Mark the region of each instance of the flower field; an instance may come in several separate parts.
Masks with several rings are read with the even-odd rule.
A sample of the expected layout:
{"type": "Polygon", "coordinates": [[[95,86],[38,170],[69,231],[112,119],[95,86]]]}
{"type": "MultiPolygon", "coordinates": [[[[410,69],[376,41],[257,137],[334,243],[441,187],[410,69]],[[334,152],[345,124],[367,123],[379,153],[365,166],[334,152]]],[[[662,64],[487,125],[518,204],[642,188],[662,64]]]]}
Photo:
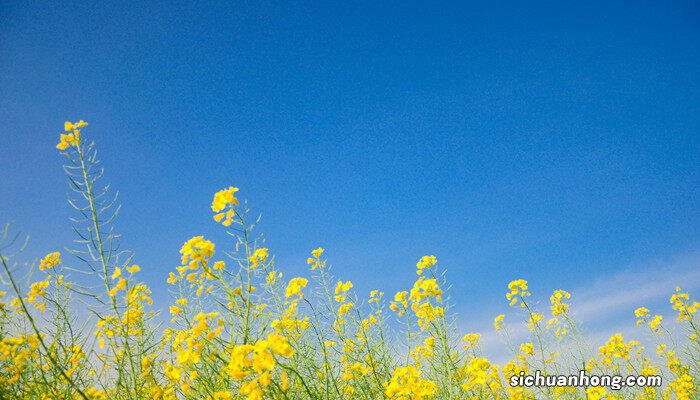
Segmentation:
{"type": "Polygon", "coordinates": [[[309,249],[308,268],[297,276],[285,277],[276,266],[272,250],[262,246],[252,228],[255,222],[239,200],[239,189],[231,186],[212,195],[212,219],[233,238],[222,248],[201,235],[186,240],[180,249],[181,261],[164,278],[174,294],[168,310],[155,310],[148,283],[140,280],[141,267],[130,252],[121,249],[113,226],[119,210],[102,177],[95,144],[83,135],[87,122],[66,122],[57,147],[67,158],[64,167],[72,193],[70,205],[74,210],[75,249],[46,249],[46,256],[31,271],[20,262],[23,244],[6,228],[0,248],[3,290],[0,300],[0,399],[505,399],[700,399],[696,384],[700,381],[700,327],[697,312],[700,304],[679,288],[669,295],[669,307],[675,311],[676,321],[668,321],[644,307],[629,311],[636,317],[640,337],[648,338],[653,347],[616,334],[603,343],[590,343],[570,310],[571,295],[564,290],[554,290],[545,309],[535,307],[526,279],[513,280],[504,291],[510,314],[494,316],[493,328],[512,352],[510,360],[497,366],[481,349],[479,332],[459,332],[448,298],[444,271],[435,256],[425,255],[405,274],[415,274],[415,284],[398,293],[383,293],[380,288],[365,295],[354,292],[352,282],[334,276],[321,248],[309,249]],[[662,376],[663,386],[624,387],[618,390],[600,386],[511,387],[509,378],[540,371],[544,374],[577,374],[582,368],[591,375],[662,376]],[[526,341],[515,340],[511,333],[517,324],[526,325],[530,335],[526,341]]]}

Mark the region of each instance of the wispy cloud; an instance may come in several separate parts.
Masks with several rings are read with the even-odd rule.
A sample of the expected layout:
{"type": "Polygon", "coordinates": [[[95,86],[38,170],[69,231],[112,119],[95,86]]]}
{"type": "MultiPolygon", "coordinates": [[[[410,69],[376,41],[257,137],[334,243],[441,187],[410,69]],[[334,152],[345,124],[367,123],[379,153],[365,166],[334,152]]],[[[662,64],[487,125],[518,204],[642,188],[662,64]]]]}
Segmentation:
{"type": "Polygon", "coordinates": [[[685,290],[692,290],[700,287],[700,255],[694,255],[670,263],[658,262],[635,268],[627,268],[623,271],[610,277],[601,278],[592,284],[572,291],[572,295],[575,300],[575,307],[573,314],[582,321],[606,319],[621,311],[628,311],[633,308],[657,302],[670,296],[676,286],[680,286],[685,290]]]}
{"type": "MultiPolygon", "coordinates": [[[[671,260],[658,260],[635,266],[630,265],[609,276],[599,277],[590,283],[571,290],[572,314],[575,320],[583,322],[587,333],[587,340],[593,345],[602,344],[611,334],[618,332],[628,334],[640,333],[639,329],[631,323],[633,310],[641,306],[652,308],[655,313],[666,314],[671,317],[668,299],[678,285],[684,290],[692,292],[700,287],[700,254],[694,253],[671,260]]],[[[486,353],[497,360],[506,356],[503,350],[503,338],[491,329],[483,334],[482,345],[486,353]]],[[[514,342],[526,341],[531,332],[523,324],[512,326],[509,332],[514,342]]]]}

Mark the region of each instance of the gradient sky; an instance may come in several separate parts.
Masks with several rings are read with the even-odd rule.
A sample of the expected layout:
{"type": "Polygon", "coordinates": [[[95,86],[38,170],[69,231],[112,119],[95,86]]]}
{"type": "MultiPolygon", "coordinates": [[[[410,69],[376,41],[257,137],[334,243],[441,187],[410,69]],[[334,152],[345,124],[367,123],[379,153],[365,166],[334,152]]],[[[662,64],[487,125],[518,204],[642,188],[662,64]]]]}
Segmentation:
{"type": "Polygon", "coordinates": [[[195,234],[223,238],[209,208],[213,192],[233,184],[263,218],[262,229],[286,276],[304,273],[308,251],[322,245],[340,277],[354,280],[361,293],[377,287],[391,293],[412,284],[416,259],[433,253],[448,270],[453,298],[465,326],[489,325],[491,316],[505,310],[504,288],[511,279],[527,278],[536,297],[545,300],[552,289],[563,288],[594,299],[622,289],[642,293],[611,318],[631,320],[636,301],[665,305],[675,281],[697,294],[700,282],[700,152],[700,5],[694,1],[624,2],[606,1],[572,5],[554,1],[456,3],[296,2],[66,2],[0,1],[0,219],[33,236],[27,258],[70,246],[68,191],[55,145],[64,120],[89,120],[85,135],[97,141],[109,182],[119,190],[124,207],[117,228],[143,268],[142,278],[160,295],[165,295],[164,277],[178,264],[180,244],[195,234]]]}

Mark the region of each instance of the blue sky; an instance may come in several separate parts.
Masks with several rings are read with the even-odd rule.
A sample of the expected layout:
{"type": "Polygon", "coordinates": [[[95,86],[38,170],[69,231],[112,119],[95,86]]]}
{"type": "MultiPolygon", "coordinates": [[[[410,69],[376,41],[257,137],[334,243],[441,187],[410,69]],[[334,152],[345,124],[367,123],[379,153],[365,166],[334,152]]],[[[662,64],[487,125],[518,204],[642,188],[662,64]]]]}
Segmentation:
{"type": "MultiPolygon", "coordinates": [[[[337,273],[365,292],[378,286],[390,293],[412,284],[416,259],[432,253],[448,268],[453,298],[465,326],[489,323],[492,315],[505,310],[504,288],[511,279],[526,278],[543,300],[553,288],[566,288],[592,298],[620,289],[636,275],[647,280],[640,302],[665,304],[667,295],[649,295],[670,276],[697,294],[700,262],[700,5],[694,2],[591,2],[574,6],[558,2],[436,3],[174,2],[58,2],[3,2],[0,11],[0,182],[0,221],[12,220],[33,239],[28,258],[70,245],[68,189],[60,167],[62,160],[54,146],[64,120],[86,119],[91,125],[84,133],[97,141],[110,183],[119,190],[124,207],[117,227],[144,270],[142,277],[159,293],[165,295],[164,276],[178,264],[180,244],[193,235],[221,236],[209,209],[213,192],[230,185],[241,187],[240,196],[264,216],[262,230],[286,275],[305,274],[305,257],[314,247],[324,246],[337,273]]],[[[632,321],[628,308],[618,314],[632,321]]]]}

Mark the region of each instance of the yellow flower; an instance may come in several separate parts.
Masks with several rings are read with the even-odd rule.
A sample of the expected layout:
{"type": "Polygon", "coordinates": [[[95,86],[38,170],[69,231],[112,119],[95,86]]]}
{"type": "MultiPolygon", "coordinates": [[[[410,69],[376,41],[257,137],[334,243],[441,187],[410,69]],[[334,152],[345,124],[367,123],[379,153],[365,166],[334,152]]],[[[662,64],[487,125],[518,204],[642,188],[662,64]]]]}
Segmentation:
{"type": "Polygon", "coordinates": [[[647,316],[649,313],[649,309],[648,309],[644,307],[640,307],[634,311],[635,316],[639,318],[647,316]]]}
{"type": "Polygon", "coordinates": [[[510,292],[506,294],[506,298],[510,301],[510,306],[515,306],[518,302],[519,299],[522,300],[520,306],[525,307],[524,298],[530,296],[530,293],[526,290],[528,290],[527,281],[521,279],[519,280],[515,280],[509,283],[508,287],[510,292]]]}
{"type": "Polygon", "coordinates": [[[532,313],[529,320],[528,324],[528,328],[532,331],[534,332],[544,317],[542,314],[536,313],[532,313]]]}
{"type": "Polygon", "coordinates": [[[439,286],[436,279],[424,279],[424,277],[420,277],[414,284],[414,285],[410,292],[410,300],[415,303],[418,303],[426,299],[435,297],[439,301],[442,295],[442,291],[439,286]]]}
{"type": "Polygon", "coordinates": [[[303,298],[303,293],[300,292],[302,288],[306,287],[308,280],[304,278],[297,277],[290,280],[287,286],[285,295],[288,299],[295,295],[299,295],[299,297],[303,298]]]}
{"type": "Polygon", "coordinates": [[[463,343],[467,343],[469,344],[463,347],[466,349],[470,347],[476,347],[481,337],[481,335],[477,333],[471,333],[464,335],[461,340],[463,343]]]}
{"type": "Polygon", "coordinates": [[[548,320],[546,324],[546,328],[554,330],[556,337],[561,337],[569,333],[569,326],[565,323],[561,325],[559,319],[555,317],[548,320]]]}
{"type": "Polygon", "coordinates": [[[389,398],[421,400],[434,396],[437,391],[437,386],[433,381],[421,378],[421,371],[412,366],[395,369],[390,380],[386,385],[384,395],[389,398]]]}
{"type": "Polygon", "coordinates": [[[354,305],[351,303],[345,303],[341,305],[340,306],[337,313],[338,317],[342,317],[348,313],[352,307],[354,305]]]}
{"type": "Polygon", "coordinates": [[[30,286],[30,290],[28,294],[28,299],[27,299],[30,304],[35,302],[36,298],[45,296],[47,294],[46,290],[51,282],[47,279],[48,280],[32,283],[30,286]]]}
{"type": "Polygon", "coordinates": [[[416,264],[417,268],[417,274],[420,275],[423,273],[423,270],[431,267],[437,263],[437,260],[435,256],[428,256],[426,255],[421,258],[416,264]]]}
{"type": "Polygon", "coordinates": [[[322,268],[325,266],[325,262],[320,260],[319,257],[323,254],[324,250],[323,248],[319,247],[312,251],[312,256],[314,257],[309,257],[307,260],[307,265],[311,265],[311,269],[314,270],[320,267],[322,268]]]}
{"type": "Polygon", "coordinates": [[[335,293],[337,295],[333,298],[338,302],[344,302],[347,298],[346,294],[353,286],[352,282],[348,281],[344,283],[342,281],[338,281],[335,288],[335,293]]]}
{"type": "Polygon", "coordinates": [[[88,125],[86,121],[81,120],[78,122],[72,123],[68,121],[67,120],[64,124],[64,129],[66,132],[71,131],[77,129],[79,129],[88,125]]]}
{"type": "Polygon", "coordinates": [[[218,391],[213,393],[211,399],[214,400],[230,400],[234,398],[234,395],[229,391],[218,391]]]}
{"type": "Polygon", "coordinates": [[[487,383],[488,371],[491,365],[487,359],[483,358],[472,358],[468,363],[464,371],[466,375],[467,382],[462,385],[463,389],[466,391],[470,390],[478,386],[485,387],[487,383]]]}
{"type": "Polygon", "coordinates": [[[601,356],[601,364],[608,366],[612,365],[614,359],[623,359],[628,360],[630,356],[631,345],[625,343],[621,334],[617,333],[608,340],[605,345],[600,347],[599,352],[601,356]]]}
{"type": "Polygon", "coordinates": [[[394,297],[394,301],[391,302],[390,307],[391,311],[397,312],[398,316],[402,316],[405,312],[408,307],[407,296],[408,298],[408,291],[403,291],[401,292],[397,292],[394,297]]]}
{"type": "Polygon", "coordinates": [[[270,347],[276,354],[286,357],[291,357],[294,353],[294,351],[285,337],[272,333],[268,335],[267,340],[270,347]]]}
{"type": "Polygon", "coordinates": [[[170,364],[166,364],[164,368],[165,376],[172,382],[176,384],[180,381],[183,371],[182,369],[170,364]]]}
{"type": "Polygon", "coordinates": [[[60,134],[60,142],[55,147],[60,150],[64,150],[71,146],[78,146],[80,141],[79,131],[75,131],[74,133],[66,134],[60,134]]]}
{"type": "Polygon", "coordinates": [[[80,128],[84,127],[89,125],[85,122],[81,120],[78,122],[73,123],[66,121],[64,124],[64,130],[69,133],[60,135],[60,142],[55,147],[60,150],[64,150],[72,146],[78,147],[80,143],[80,128]]]}
{"type": "Polygon", "coordinates": [[[644,307],[638,307],[634,312],[635,317],[637,317],[636,325],[642,325],[647,320],[649,313],[649,309],[648,309],[644,307]]]}
{"type": "Polygon", "coordinates": [[[691,315],[697,312],[697,309],[700,308],[700,303],[696,302],[691,304],[689,295],[686,293],[682,293],[680,287],[676,287],[676,293],[671,296],[670,301],[673,309],[678,311],[678,315],[677,320],[679,322],[691,319],[691,315]]]}
{"type": "Polygon", "coordinates": [[[283,371],[283,372],[281,376],[281,382],[280,387],[282,391],[284,391],[288,390],[289,386],[289,379],[286,371],[283,371]]]}
{"type": "Polygon", "coordinates": [[[252,269],[256,268],[264,263],[267,259],[269,255],[269,248],[260,248],[255,250],[253,254],[249,260],[250,264],[250,268],[252,269]]]}
{"type": "Polygon", "coordinates": [[[525,356],[534,354],[534,345],[531,343],[525,343],[520,345],[520,353],[525,356]]]}
{"type": "Polygon", "coordinates": [[[180,277],[176,276],[172,271],[171,273],[170,271],[169,276],[166,281],[169,284],[174,284],[178,282],[179,278],[180,277]]]}
{"type": "Polygon", "coordinates": [[[62,261],[60,257],[60,252],[54,252],[46,255],[45,258],[40,261],[39,269],[43,271],[43,270],[53,268],[57,265],[61,263],[62,261]]]}
{"type": "Polygon", "coordinates": [[[504,316],[502,313],[494,318],[494,324],[493,324],[496,331],[500,331],[501,328],[503,323],[504,317],[504,316]]]}
{"type": "Polygon", "coordinates": [[[379,304],[381,298],[383,297],[384,293],[379,291],[380,290],[374,290],[370,292],[370,298],[368,301],[369,304],[374,303],[379,304]]]}
{"type": "Polygon", "coordinates": [[[262,389],[268,386],[271,382],[271,374],[276,365],[275,354],[285,357],[290,357],[294,352],[285,337],[275,334],[269,334],[267,339],[261,340],[253,344],[246,344],[235,346],[231,350],[229,362],[226,371],[231,378],[242,381],[239,388],[239,393],[247,396],[248,400],[255,399],[262,399],[263,393],[262,389]]]}
{"type": "Polygon", "coordinates": [[[590,400],[600,400],[604,398],[606,394],[607,393],[605,388],[601,387],[591,387],[587,389],[586,390],[587,399],[590,400]]]}
{"type": "Polygon", "coordinates": [[[215,221],[220,222],[225,226],[229,226],[232,222],[235,214],[233,207],[239,205],[239,200],[235,197],[235,193],[239,190],[237,187],[229,187],[229,188],[221,190],[214,195],[211,207],[213,212],[217,213],[214,217],[215,221]],[[225,212],[220,212],[227,208],[229,206],[229,210],[225,212]]]}
{"type": "Polygon", "coordinates": [[[690,400],[696,392],[695,384],[694,384],[692,376],[686,373],[684,373],[669,385],[669,389],[674,391],[677,399],[690,400]]]}
{"type": "Polygon", "coordinates": [[[277,279],[282,277],[282,272],[270,271],[267,276],[266,279],[266,283],[269,285],[274,285],[277,281],[277,279]]]}
{"type": "Polygon", "coordinates": [[[127,282],[127,280],[123,278],[120,278],[116,285],[109,291],[109,296],[112,297],[116,296],[117,292],[121,290],[125,290],[127,282]]]}
{"type": "Polygon", "coordinates": [[[141,270],[139,266],[137,265],[133,265],[130,267],[126,267],[126,269],[129,273],[133,275],[141,270]]]}
{"type": "Polygon", "coordinates": [[[185,269],[196,269],[207,260],[212,257],[215,251],[215,247],[214,243],[206,239],[202,236],[195,236],[184,243],[180,251],[182,267],[178,270],[183,277],[185,269]]]}
{"type": "Polygon", "coordinates": [[[663,317],[660,315],[655,315],[651,321],[649,321],[649,326],[653,331],[658,332],[658,328],[661,324],[663,317]]]}
{"type": "Polygon", "coordinates": [[[563,290],[555,290],[550,298],[550,302],[551,304],[550,308],[553,316],[557,316],[565,313],[569,311],[569,305],[563,302],[563,300],[568,299],[572,296],[569,293],[563,290]]]}

